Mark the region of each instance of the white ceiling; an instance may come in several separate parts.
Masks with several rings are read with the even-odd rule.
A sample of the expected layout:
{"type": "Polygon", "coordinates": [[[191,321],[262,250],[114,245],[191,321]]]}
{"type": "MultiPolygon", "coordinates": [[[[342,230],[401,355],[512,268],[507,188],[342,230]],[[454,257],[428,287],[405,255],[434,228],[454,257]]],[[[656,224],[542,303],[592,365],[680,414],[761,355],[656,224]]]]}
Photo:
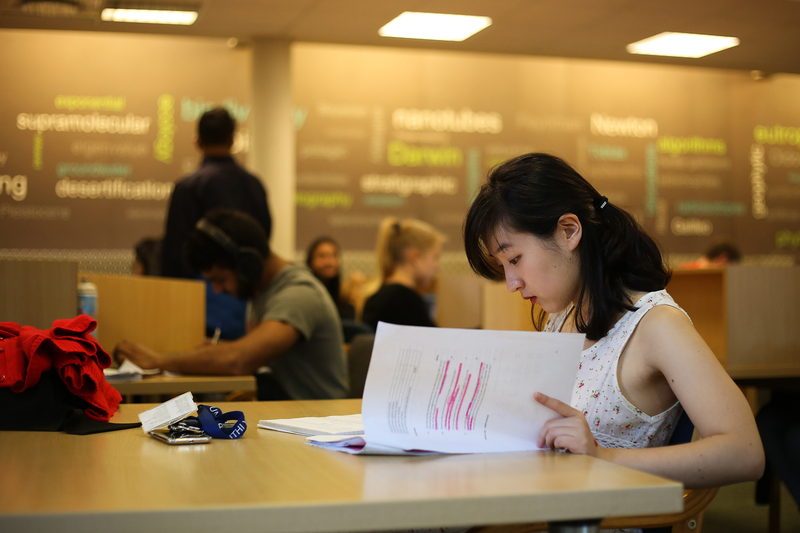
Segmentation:
{"type": "MultiPolygon", "coordinates": [[[[100,7],[113,3],[107,0],[80,0],[81,12],[73,18],[44,18],[25,15],[19,9],[20,0],[0,0],[0,28],[50,29],[150,33],[238,38],[242,42],[260,38],[273,38],[297,41],[419,48],[664,63],[762,71],[768,74],[779,72],[800,73],[800,1],[794,0],[201,0],[167,0],[170,5],[198,6],[200,15],[194,26],[183,27],[103,22],[99,20],[100,7]],[[377,29],[403,11],[421,11],[489,16],[493,19],[493,25],[460,44],[379,37],[377,29]],[[624,49],[627,44],[663,31],[677,31],[732,36],[740,38],[740,46],[700,59],[662,58],[629,55],[624,49]]],[[[129,0],[128,4],[146,5],[147,0],[129,0]]]]}

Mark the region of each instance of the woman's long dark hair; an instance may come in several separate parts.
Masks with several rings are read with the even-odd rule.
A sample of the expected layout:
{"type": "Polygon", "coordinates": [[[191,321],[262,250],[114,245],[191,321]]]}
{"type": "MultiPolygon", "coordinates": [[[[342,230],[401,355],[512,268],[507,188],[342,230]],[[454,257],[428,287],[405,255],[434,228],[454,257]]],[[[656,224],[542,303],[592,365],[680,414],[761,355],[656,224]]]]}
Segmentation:
{"type": "MultiPolygon", "coordinates": [[[[584,232],[579,245],[581,286],[575,313],[575,327],[593,341],[604,337],[613,325],[619,313],[636,309],[625,293],[629,290],[649,292],[664,289],[672,273],[665,267],[659,247],[630,214],[608,202],[595,188],[563,160],[549,154],[531,153],[509,160],[492,171],[473,202],[466,217],[463,230],[466,255],[473,270],[483,277],[498,281],[504,279],[503,269],[497,266],[489,251],[490,240],[498,228],[532,234],[546,241],[553,237],[560,217],[568,212],[577,215],[584,232]],[[589,304],[587,318],[585,302],[589,304]]],[[[535,327],[541,331],[546,313],[541,313],[534,321],[535,327]]]]}

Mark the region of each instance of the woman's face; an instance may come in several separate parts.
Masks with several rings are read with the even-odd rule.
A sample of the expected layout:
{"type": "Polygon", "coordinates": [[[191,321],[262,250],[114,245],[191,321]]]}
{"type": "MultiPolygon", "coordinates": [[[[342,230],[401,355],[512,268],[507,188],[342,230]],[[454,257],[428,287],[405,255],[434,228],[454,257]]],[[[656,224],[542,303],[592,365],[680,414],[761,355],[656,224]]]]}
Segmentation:
{"type": "Polygon", "coordinates": [[[338,251],[337,247],[328,242],[323,242],[316,247],[312,254],[310,265],[311,270],[321,279],[330,279],[336,276],[339,272],[340,265],[338,251]]]}
{"type": "Polygon", "coordinates": [[[442,244],[437,242],[428,250],[420,253],[414,264],[414,273],[417,286],[422,287],[427,287],[432,283],[438,272],[440,267],[439,260],[441,254],[442,244]]]}
{"type": "Polygon", "coordinates": [[[580,291],[580,269],[577,248],[570,249],[566,236],[558,229],[552,239],[546,241],[532,234],[517,232],[498,227],[489,243],[489,251],[503,269],[508,290],[512,292],[520,292],[521,296],[533,304],[538,303],[548,314],[564,310],[570,302],[576,302],[580,291]]]}

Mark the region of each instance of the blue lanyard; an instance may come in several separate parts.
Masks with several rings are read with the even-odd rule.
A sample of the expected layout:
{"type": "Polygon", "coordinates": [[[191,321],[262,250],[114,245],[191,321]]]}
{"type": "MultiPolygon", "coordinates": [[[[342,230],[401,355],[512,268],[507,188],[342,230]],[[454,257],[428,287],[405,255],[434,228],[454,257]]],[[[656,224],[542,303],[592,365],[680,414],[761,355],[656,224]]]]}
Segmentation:
{"type": "Polygon", "coordinates": [[[213,438],[226,439],[238,439],[245,433],[247,426],[244,415],[241,411],[232,411],[225,414],[217,407],[200,404],[198,407],[198,413],[197,417],[187,417],[187,419],[193,419],[198,420],[204,431],[213,438]]]}

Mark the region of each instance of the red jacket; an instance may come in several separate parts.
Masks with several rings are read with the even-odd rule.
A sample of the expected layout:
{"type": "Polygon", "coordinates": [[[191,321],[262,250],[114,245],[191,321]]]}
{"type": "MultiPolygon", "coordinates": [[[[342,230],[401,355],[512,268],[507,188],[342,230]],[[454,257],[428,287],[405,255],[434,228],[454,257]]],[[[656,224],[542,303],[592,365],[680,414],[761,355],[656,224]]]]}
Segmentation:
{"type": "Polygon", "coordinates": [[[111,358],[89,333],[96,328],[96,321],[87,315],[80,315],[72,319],[61,319],[54,321],[51,330],[40,330],[27,325],[22,327],[12,322],[0,322],[0,387],[10,387],[13,392],[20,392],[35,385],[43,372],[54,368],[70,392],[86,401],[90,405],[85,410],[86,417],[107,422],[116,411],[122,396],[106,382],[102,369],[111,366],[111,358]]]}

